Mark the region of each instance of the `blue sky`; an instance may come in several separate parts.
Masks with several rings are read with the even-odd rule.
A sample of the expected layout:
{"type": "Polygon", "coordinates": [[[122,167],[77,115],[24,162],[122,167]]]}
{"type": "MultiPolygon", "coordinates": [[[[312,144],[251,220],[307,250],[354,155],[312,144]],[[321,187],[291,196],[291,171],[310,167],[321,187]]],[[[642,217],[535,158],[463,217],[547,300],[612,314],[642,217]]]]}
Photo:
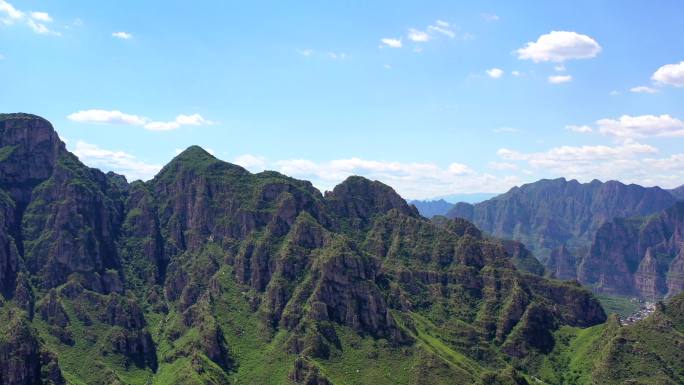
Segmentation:
{"type": "Polygon", "coordinates": [[[684,184],[684,149],[684,5],[680,1],[466,2],[396,2],[392,1],[294,2],[50,1],[0,0],[0,112],[31,112],[49,118],[70,148],[88,165],[147,180],[180,150],[197,143],[219,157],[256,171],[272,169],[313,182],[320,189],[329,189],[350,174],[360,174],[389,183],[407,198],[425,198],[455,193],[502,192],[515,185],[541,178],[562,176],[587,181],[596,178],[670,187],[684,184]]]}

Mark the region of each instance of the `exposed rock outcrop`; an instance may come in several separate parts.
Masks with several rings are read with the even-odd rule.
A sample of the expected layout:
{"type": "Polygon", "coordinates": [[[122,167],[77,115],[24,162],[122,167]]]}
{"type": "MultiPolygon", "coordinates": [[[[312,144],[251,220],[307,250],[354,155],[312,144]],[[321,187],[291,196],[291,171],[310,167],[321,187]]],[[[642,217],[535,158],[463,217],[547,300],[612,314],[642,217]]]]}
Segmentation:
{"type": "Polygon", "coordinates": [[[542,261],[546,260],[554,249],[564,245],[571,253],[575,253],[590,244],[596,230],[604,223],[618,217],[643,216],[671,207],[676,200],[669,192],[657,187],[647,188],[636,185],[626,185],[616,181],[601,182],[597,180],[582,184],[575,180],[568,181],[563,178],[551,180],[543,180],[513,188],[506,193],[474,205],[459,203],[446,215],[451,218],[458,217],[468,219],[484,231],[497,237],[517,240],[523,242],[542,261]]]}
{"type": "Polygon", "coordinates": [[[675,295],[682,290],[682,277],[684,264],[680,256],[684,245],[684,203],[681,203],[648,218],[616,219],[603,225],[597,232],[590,249],[579,265],[578,278],[583,283],[596,286],[601,291],[626,295],[637,295],[649,298],[658,298],[675,295]]]}

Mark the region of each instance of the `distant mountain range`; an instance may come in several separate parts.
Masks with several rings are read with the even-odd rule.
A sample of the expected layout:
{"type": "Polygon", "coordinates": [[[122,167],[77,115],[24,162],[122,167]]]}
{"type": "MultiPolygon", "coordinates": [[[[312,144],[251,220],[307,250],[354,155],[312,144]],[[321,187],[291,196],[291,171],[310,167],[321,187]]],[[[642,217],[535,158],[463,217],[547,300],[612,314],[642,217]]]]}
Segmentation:
{"type": "Polygon", "coordinates": [[[477,203],[491,198],[499,194],[491,193],[464,193],[460,194],[454,194],[433,198],[435,199],[423,200],[410,200],[409,203],[415,205],[421,215],[427,218],[431,218],[436,215],[444,215],[458,202],[477,203]]]}
{"type": "Polygon", "coordinates": [[[677,200],[684,200],[684,185],[674,189],[668,190],[677,200]]]}
{"type": "Polygon", "coordinates": [[[665,190],[658,187],[648,188],[636,185],[626,185],[615,181],[582,183],[560,179],[544,180],[514,188],[504,194],[478,204],[458,203],[445,215],[450,218],[463,218],[471,221],[484,231],[497,237],[517,240],[525,244],[545,265],[554,276],[563,279],[576,279],[600,292],[655,298],[674,295],[684,289],[684,255],[680,258],[683,239],[681,229],[684,225],[680,212],[682,205],[676,203],[684,189],[665,190]]]}
{"type": "Polygon", "coordinates": [[[408,203],[414,205],[418,210],[421,215],[427,218],[431,218],[437,215],[445,215],[455,204],[447,202],[443,198],[438,200],[414,200],[408,201],[408,203]]]}

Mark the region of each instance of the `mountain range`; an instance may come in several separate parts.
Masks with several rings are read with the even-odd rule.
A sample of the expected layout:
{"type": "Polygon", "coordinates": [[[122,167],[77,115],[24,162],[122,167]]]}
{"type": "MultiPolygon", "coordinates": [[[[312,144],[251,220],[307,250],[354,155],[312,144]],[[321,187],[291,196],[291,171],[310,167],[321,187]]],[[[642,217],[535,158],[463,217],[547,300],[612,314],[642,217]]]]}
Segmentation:
{"type": "MultiPolygon", "coordinates": [[[[470,384],[623,384],[675,384],[684,382],[684,295],[659,304],[654,314],[643,322],[623,327],[615,316],[608,317],[593,293],[577,283],[544,278],[542,268],[522,243],[491,238],[466,219],[425,219],[388,185],[353,175],[324,195],[307,182],[270,171],[253,174],[239,166],[221,161],[195,145],[180,153],[151,180],[128,182],[123,176],[87,167],[68,151],[48,121],[30,114],[0,114],[0,383],[9,385],[60,384],[470,384]]],[[[623,213],[655,211],[674,199],[666,191],[608,184],[596,187],[597,194],[611,195],[624,188],[634,193],[633,201],[597,208],[595,212],[623,213]]],[[[666,245],[649,246],[656,258],[666,245]]],[[[577,234],[599,225],[590,220],[577,234]]],[[[513,203],[514,209],[526,214],[522,204],[513,203]]],[[[568,210],[580,218],[584,209],[568,210]]]]}
{"type": "Polygon", "coordinates": [[[432,218],[438,215],[445,215],[455,204],[448,202],[443,199],[439,199],[437,200],[412,200],[408,202],[416,207],[419,213],[423,216],[427,218],[432,218]]]}
{"type": "Polygon", "coordinates": [[[478,204],[458,203],[447,213],[446,217],[467,219],[487,233],[497,237],[517,240],[525,244],[556,278],[576,280],[603,293],[650,298],[671,296],[681,291],[680,277],[684,274],[683,265],[678,258],[681,247],[680,230],[684,224],[678,213],[681,208],[676,193],[682,189],[666,190],[656,187],[644,187],[636,185],[626,185],[616,181],[583,183],[561,179],[544,180],[514,188],[504,194],[478,204]]]}

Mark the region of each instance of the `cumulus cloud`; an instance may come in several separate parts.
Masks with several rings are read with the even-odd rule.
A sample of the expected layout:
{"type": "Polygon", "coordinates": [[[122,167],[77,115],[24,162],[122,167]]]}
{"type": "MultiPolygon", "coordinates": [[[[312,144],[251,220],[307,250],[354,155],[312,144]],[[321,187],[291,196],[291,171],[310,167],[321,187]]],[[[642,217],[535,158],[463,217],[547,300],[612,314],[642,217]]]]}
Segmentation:
{"type": "Polygon", "coordinates": [[[593,128],[587,125],[568,125],[564,127],[570,131],[580,133],[589,133],[593,132],[593,128]]]}
{"type": "Polygon", "coordinates": [[[84,110],[73,113],[67,116],[68,119],[80,123],[113,124],[140,126],[148,130],[157,131],[165,131],[174,130],[184,126],[193,126],[210,125],[215,123],[206,119],[199,114],[186,115],[182,114],[177,116],[173,121],[154,121],[147,118],[136,115],[124,113],[117,110],[110,110],[92,109],[90,110],[84,110]]]}
{"type": "Polygon", "coordinates": [[[487,75],[492,78],[497,79],[502,77],[504,73],[505,72],[501,69],[497,68],[493,68],[486,70],[487,75]]]}
{"type": "MultiPolygon", "coordinates": [[[[439,36],[446,36],[450,38],[455,38],[456,34],[448,22],[441,20],[437,20],[434,24],[428,25],[425,29],[409,28],[406,34],[406,38],[410,41],[416,43],[424,43],[432,40],[439,36]]],[[[380,40],[380,47],[401,48],[403,44],[402,40],[398,38],[384,38],[380,40]]],[[[414,47],[414,52],[421,52],[422,48],[418,47],[414,47]]]]}
{"type": "Polygon", "coordinates": [[[46,12],[31,12],[30,17],[31,15],[31,18],[38,21],[47,22],[51,22],[52,20],[51,16],[46,12]]]}
{"type": "Polygon", "coordinates": [[[660,137],[679,137],[684,136],[684,122],[667,114],[657,116],[655,115],[646,115],[636,116],[624,115],[617,119],[602,119],[597,121],[596,124],[601,133],[622,139],[629,138],[660,137]]]}
{"type": "Polygon", "coordinates": [[[535,62],[554,62],[561,63],[567,60],[574,59],[586,59],[595,57],[600,53],[602,48],[594,39],[589,36],[570,31],[553,31],[539,37],[536,42],[528,42],[526,46],[517,50],[518,58],[522,60],[531,60],[535,62]]]}
{"type": "Polygon", "coordinates": [[[4,14],[2,21],[6,24],[10,24],[16,21],[22,20],[25,16],[23,12],[17,9],[11,4],[4,0],[0,0],[0,12],[4,14]]]}
{"type": "Polygon", "coordinates": [[[426,32],[412,28],[410,29],[409,29],[407,37],[412,41],[417,42],[425,42],[429,41],[432,37],[426,32]]]}
{"type": "Polygon", "coordinates": [[[238,156],[233,159],[232,163],[239,165],[252,172],[258,172],[262,171],[266,169],[267,161],[266,157],[256,155],[248,154],[243,154],[238,156]]]}
{"type": "Polygon", "coordinates": [[[112,33],[112,37],[113,37],[125,40],[129,40],[133,38],[133,35],[127,32],[119,31],[121,32],[114,32],[112,33]]]}
{"type": "Polygon", "coordinates": [[[506,160],[521,160],[528,161],[533,166],[538,167],[555,166],[563,162],[587,162],[610,159],[631,157],[641,154],[655,153],[658,150],[652,146],[635,142],[630,142],[617,146],[596,145],[594,146],[562,146],[553,148],[545,152],[527,153],[521,153],[509,149],[503,148],[497,151],[498,156],[506,160]]]}
{"type": "Polygon", "coordinates": [[[637,93],[645,93],[650,94],[659,93],[658,89],[646,86],[637,86],[630,89],[630,92],[637,93]]]}
{"type": "Polygon", "coordinates": [[[185,115],[181,114],[176,117],[173,121],[150,121],[144,124],[144,128],[149,130],[158,131],[163,131],[174,130],[186,125],[197,126],[212,124],[214,123],[203,118],[200,114],[185,115]]]}
{"type": "Polygon", "coordinates": [[[384,46],[392,48],[401,48],[402,46],[402,42],[400,39],[388,38],[383,38],[379,41],[381,42],[381,47],[384,46]]]}
{"type": "Polygon", "coordinates": [[[554,76],[549,76],[547,79],[549,83],[554,84],[559,84],[566,83],[572,81],[572,76],[570,75],[552,75],[554,76]]]}
{"type": "Polygon", "coordinates": [[[477,173],[467,165],[455,162],[445,167],[441,167],[433,163],[409,163],[369,160],[354,157],[321,162],[304,159],[294,159],[277,161],[272,163],[279,172],[295,177],[310,180],[321,190],[330,190],[336,185],[351,175],[361,175],[374,180],[378,180],[393,187],[405,198],[420,199],[460,192],[502,192],[521,181],[517,176],[497,176],[485,173],[477,173]]]}
{"type": "Polygon", "coordinates": [[[441,34],[453,39],[456,35],[451,26],[447,21],[437,20],[434,25],[428,25],[428,31],[441,34]]]}
{"type": "Polygon", "coordinates": [[[11,25],[17,22],[23,23],[38,34],[59,36],[62,34],[52,30],[45,24],[52,22],[52,17],[46,12],[39,11],[25,12],[18,9],[8,2],[4,0],[0,0],[0,22],[6,25],[11,25]]]}
{"type": "Polygon", "coordinates": [[[102,148],[97,145],[78,140],[71,150],[81,161],[89,166],[99,168],[105,171],[112,171],[126,176],[128,180],[138,180],[136,179],[148,180],[158,173],[162,166],[157,164],[147,163],[137,159],[134,155],[121,151],[114,151],[102,148]]]}
{"type": "Polygon", "coordinates": [[[110,111],[98,109],[92,109],[90,110],[84,110],[73,113],[67,116],[68,119],[80,123],[99,123],[114,124],[137,125],[145,125],[146,119],[136,115],[127,114],[117,110],[110,111]]]}
{"type": "Polygon", "coordinates": [[[668,85],[678,87],[684,87],[684,60],[676,64],[670,64],[664,65],[657,70],[652,76],[652,80],[662,85],[668,85]]]}
{"type": "Polygon", "coordinates": [[[657,157],[657,149],[649,145],[631,141],[615,146],[564,146],[552,148],[543,152],[523,153],[507,149],[499,149],[498,155],[509,162],[520,162],[533,169],[551,176],[563,176],[584,181],[589,181],[593,179],[610,180],[619,180],[625,183],[636,183],[644,185],[657,185],[667,188],[679,186],[684,178],[684,154],[675,154],[664,157],[657,157]]]}

